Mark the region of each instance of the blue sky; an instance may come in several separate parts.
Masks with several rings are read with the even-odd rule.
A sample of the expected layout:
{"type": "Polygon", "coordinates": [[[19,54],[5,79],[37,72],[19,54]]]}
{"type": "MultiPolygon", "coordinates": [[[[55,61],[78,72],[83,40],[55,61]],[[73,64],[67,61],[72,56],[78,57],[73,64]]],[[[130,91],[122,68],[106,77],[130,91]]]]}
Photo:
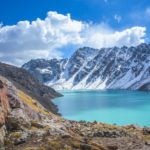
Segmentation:
{"type": "Polygon", "coordinates": [[[135,18],[132,18],[132,14],[145,12],[144,11],[150,7],[150,1],[148,0],[43,0],[12,0],[14,1],[6,0],[0,0],[0,20],[6,25],[16,24],[18,21],[23,20],[27,20],[31,21],[36,19],[38,17],[42,19],[43,18],[44,19],[48,11],[57,11],[58,13],[65,14],[70,13],[73,19],[75,19],[85,21],[91,21],[95,23],[98,23],[103,21],[109,23],[112,27],[117,28],[122,28],[128,26],[141,25],[139,26],[147,25],[147,27],[150,22],[150,21],[144,20],[146,21],[141,21],[139,16],[139,20],[132,20],[135,18]],[[122,17],[122,19],[119,24],[114,19],[114,15],[118,15],[122,17]]]}
{"type": "MultiPolygon", "coordinates": [[[[28,61],[26,60],[38,57],[37,58],[43,57],[47,59],[50,58],[52,53],[57,54],[52,57],[59,56],[68,57],[78,47],[87,45],[96,48],[107,47],[116,45],[117,46],[128,45],[126,46],[136,45],[142,42],[149,42],[150,35],[150,31],[149,27],[150,23],[150,0],[43,0],[0,0],[0,18],[1,26],[0,30],[4,31],[0,33],[0,59],[6,62],[15,64],[19,64],[24,63],[20,60],[28,61]],[[56,16],[58,14],[65,16],[70,13],[70,18],[74,26],[74,30],[70,31],[70,25],[66,26],[71,34],[66,37],[66,40],[70,35],[69,40],[71,42],[65,42],[63,43],[56,40],[52,41],[52,39],[58,37],[58,36],[49,30],[46,23],[44,25],[39,23],[36,19],[44,20],[48,18],[50,22],[54,21],[59,29],[62,25],[58,26],[58,21],[60,25],[61,22],[58,16],[54,20],[52,16],[56,16]],[[25,47],[25,45],[33,45],[25,40],[24,33],[27,33],[29,36],[29,28],[26,29],[27,25],[27,22],[30,24],[31,28],[32,35],[35,34],[41,35],[41,32],[44,32],[45,39],[49,35],[50,35],[44,45],[42,41],[38,48],[33,46],[29,46],[25,47]],[[27,52],[31,52],[32,56],[25,59],[21,56],[19,56],[18,52],[27,52]],[[12,53],[16,52],[15,56],[17,61],[13,60],[9,55],[7,56],[6,52],[12,53]],[[119,36],[117,41],[113,41],[109,38],[115,33],[119,36]],[[13,40],[18,37],[22,38],[21,44],[13,40]],[[54,10],[57,14],[50,15],[51,17],[48,17],[47,12],[54,12],[54,10]],[[131,38],[130,42],[123,43],[124,37],[127,39],[131,38]],[[30,22],[34,21],[38,24],[35,31],[35,26],[30,22]],[[103,41],[95,43],[94,41],[99,39],[104,38],[103,41]],[[26,24],[24,21],[21,25],[17,25],[19,21],[23,21],[26,20],[26,24]],[[109,32],[110,37],[108,38],[101,36],[105,34],[108,35],[109,32]],[[93,37],[90,41],[86,40],[87,36],[93,37]],[[53,43],[57,41],[57,45],[50,47],[53,43]],[[107,39],[111,41],[110,43],[105,42],[107,39]],[[95,37],[95,33],[99,33],[97,32],[101,33],[95,37]],[[52,43],[47,44],[51,38],[52,43]],[[140,35],[137,39],[135,38],[137,34],[140,35]],[[77,25],[74,21],[82,24],[77,25]],[[9,41],[13,41],[16,47],[14,47],[13,43],[9,41]],[[24,31],[22,26],[26,26],[24,31]],[[42,27],[46,25],[46,29],[42,27]],[[73,39],[74,35],[77,38],[73,39]],[[134,27],[141,27],[135,29],[134,27]],[[76,43],[72,41],[79,41],[76,43]],[[40,50],[36,52],[39,47],[40,50]],[[48,32],[45,34],[45,30],[48,32]],[[116,32],[122,32],[118,34],[116,32]],[[11,26],[16,25],[16,27],[11,26]],[[136,40],[139,42],[134,42],[136,40]],[[101,45],[97,43],[102,43],[101,45]],[[88,25],[89,27],[85,27],[88,25]],[[106,45],[103,43],[107,43],[106,45]]],[[[66,34],[66,29],[60,30],[56,32],[65,35],[64,30],[66,34]]],[[[43,34],[41,38],[36,40],[37,41],[43,40],[43,34]]],[[[35,45],[35,39],[33,42],[35,45]]]]}

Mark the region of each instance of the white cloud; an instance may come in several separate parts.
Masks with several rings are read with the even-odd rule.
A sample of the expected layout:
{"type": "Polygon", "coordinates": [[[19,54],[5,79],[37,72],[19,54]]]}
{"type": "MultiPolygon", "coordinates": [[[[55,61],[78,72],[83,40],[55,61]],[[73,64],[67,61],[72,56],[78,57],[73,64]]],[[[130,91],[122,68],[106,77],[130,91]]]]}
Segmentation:
{"type": "Polygon", "coordinates": [[[97,25],[76,20],[73,20],[69,14],[67,15],[58,14],[57,12],[48,12],[47,17],[43,20],[39,19],[39,18],[32,22],[26,21],[21,21],[14,25],[10,26],[6,26],[0,25],[0,60],[11,64],[20,65],[27,61],[31,59],[38,58],[44,58],[49,59],[55,57],[61,57],[65,52],[62,48],[72,45],[75,47],[89,46],[97,48],[106,47],[127,45],[127,46],[140,44],[140,43],[144,42],[145,31],[145,27],[135,27],[123,30],[124,31],[115,31],[106,24],[105,23],[101,23],[97,25]]]}
{"type": "Polygon", "coordinates": [[[11,60],[11,63],[17,64],[18,62],[23,63],[28,60],[34,58],[49,58],[58,56],[59,57],[61,53],[58,49],[66,45],[71,44],[80,44],[84,41],[83,40],[79,34],[83,31],[86,26],[86,25],[79,21],[73,20],[71,19],[69,14],[65,16],[57,13],[58,12],[48,12],[48,14],[44,21],[38,18],[37,20],[31,22],[27,21],[21,21],[16,24],[17,25],[9,26],[0,26],[0,51],[1,55],[3,55],[0,59],[3,60],[11,60]],[[13,57],[13,59],[11,58],[9,57],[13,57]]]}
{"type": "Polygon", "coordinates": [[[105,30],[105,27],[101,26],[99,26],[99,29],[96,29],[91,27],[91,31],[90,32],[88,31],[86,36],[90,38],[87,38],[85,44],[86,42],[88,46],[96,48],[109,47],[116,46],[120,47],[124,45],[129,46],[135,46],[141,43],[145,42],[145,38],[144,40],[146,28],[144,27],[134,27],[127,29],[124,30],[120,32],[116,31],[114,31],[108,28],[108,26],[105,30]]]}
{"type": "Polygon", "coordinates": [[[115,13],[114,18],[119,24],[122,19],[122,17],[116,14],[115,13]]]}

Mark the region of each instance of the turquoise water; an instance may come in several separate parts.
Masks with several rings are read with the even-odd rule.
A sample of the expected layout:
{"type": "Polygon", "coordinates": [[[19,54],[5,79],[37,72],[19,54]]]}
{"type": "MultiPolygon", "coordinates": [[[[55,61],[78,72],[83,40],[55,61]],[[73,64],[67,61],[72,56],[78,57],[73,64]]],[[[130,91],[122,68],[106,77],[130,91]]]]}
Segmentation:
{"type": "Polygon", "coordinates": [[[58,107],[60,112],[64,118],[72,120],[81,121],[79,120],[92,121],[96,121],[113,124],[122,125],[133,124],[143,126],[150,126],[150,94],[149,92],[145,92],[118,90],[107,90],[105,91],[61,91],[61,93],[65,96],[56,99],[53,101],[58,107]]]}

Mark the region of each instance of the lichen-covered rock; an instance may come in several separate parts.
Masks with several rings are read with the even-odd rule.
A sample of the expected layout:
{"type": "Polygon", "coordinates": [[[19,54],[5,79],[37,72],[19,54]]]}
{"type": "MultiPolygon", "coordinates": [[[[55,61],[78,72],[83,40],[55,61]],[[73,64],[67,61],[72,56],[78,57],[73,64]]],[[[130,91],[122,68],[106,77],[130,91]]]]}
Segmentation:
{"type": "Polygon", "coordinates": [[[64,135],[62,136],[67,135],[68,137],[68,133],[63,130],[56,127],[52,127],[54,128],[50,128],[48,132],[49,135],[64,135]]]}
{"type": "Polygon", "coordinates": [[[36,121],[31,121],[31,125],[37,128],[44,128],[45,127],[44,124],[40,123],[41,122],[34,120],[36,121]]]}
{"type": "Polygon", "coordinates": [[[23,109],[25,114],[30,118],[34,119],[38,119],[40,118],[39,113],[35,111],[31,108],[30,108],[28,104],[24,103],[24,99],[23,101],[22,97],[20,97],[19,92],[18,88],[17,90],[16,88],[12,83],[7,80],[8,94],[7,94],[8,96],[9,104],[12,110],[15,109],[19,108],[23,109]]]}
{"type": "Polygon", "coordinates": [[[45,137],[43,136],[47,135],[47,131],[45,130],[37,130],[33,131],[29,134],[36,137],[45,137]]]}
{"type": "Polygon", "coordinates": [[[12,109],[19,108],[23,108],[23,103],[19,98],[17,94],[17,89],[16,88],[11,82],[7,81],[8,92],[7,96],[8,95],[9,102],[10,106],[12,109]]]}
{"type": "Polygon", "coordinates": [[[12,110],[9,116],[8,117],[7,125],[10,130],[17,130],[25,128],[29,128],[31,127],[31,123],[29,118],[28,117],[25,113],[23,109],[17,108],[19,109],[16,109],[12,110]]]}
{"type": "Polygon", "coordinates": [[[9,135],[9,139],[14,145],[18,145],[26,142],[29,136],[28,132],[23,131],[25,132],[19,131],[15,132],[13,132],[9,135]]]}
{"type": "Polygon", "coordinates": [[[6,134],[6,127],[3,125],[0,129],[0,150],[3,148],[4,144],[4,142],[6,134]]]}
{"type": "Polygon", "coordinates": [[[125,131],[121,130],[122,131],[116,130],[111,130],[113,131],[109,130],[104,130],[106,131],[99,131],[94,133],[93,136],[96,137],[107,137],[112,138],[125,137],[128,135],[125,131]]]}

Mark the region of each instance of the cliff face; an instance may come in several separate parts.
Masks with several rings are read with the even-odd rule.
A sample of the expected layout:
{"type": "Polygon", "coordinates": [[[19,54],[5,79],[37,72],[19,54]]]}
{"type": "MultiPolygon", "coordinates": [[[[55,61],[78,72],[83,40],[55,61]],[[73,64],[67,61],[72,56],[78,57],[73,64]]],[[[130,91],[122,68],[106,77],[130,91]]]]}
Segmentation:
{"type": "Polygon", "coordinates": [[[57,109],[55,105],[51,102],[51,99],[62,95],[60,94],[53,89],[49,87],[42,84],[26,71],[26,70],[13,66],[1,63],[0,64],[0,75],[3,76],[12,82],[17,88],[26,93],[30,96],[34,98],[42,105],[47,109],[55,113],[57,113],[57,109]]]}
{"type": "Polygon", "coordinates": [[[26,129],[30,129],[32,124],[32,121],[38,121],[40,122],[49,114],[47,110],[39,103],[34,99],[19,89],[16,88],[12,82],[1,76],[0,77],[0,150],[5,144],[5,138],[7,134],[16,131],[25,131],[26,129]]]}

